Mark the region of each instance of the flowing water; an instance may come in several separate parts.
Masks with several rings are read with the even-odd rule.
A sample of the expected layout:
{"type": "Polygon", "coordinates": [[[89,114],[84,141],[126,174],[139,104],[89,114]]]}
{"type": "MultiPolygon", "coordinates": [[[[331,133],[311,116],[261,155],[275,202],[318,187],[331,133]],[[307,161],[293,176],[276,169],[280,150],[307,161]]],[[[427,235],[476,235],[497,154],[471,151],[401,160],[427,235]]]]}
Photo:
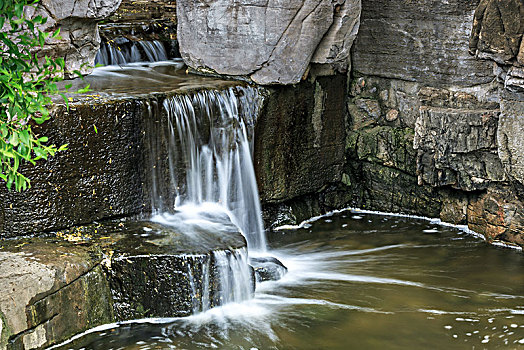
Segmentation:
{"type": "Polygon", "coordinates": [[[522,252],[494,247],[455,228],[440,226],[430,221],[392,216],[364,214],[347,211],[330,217],[323,218],[300,229],[279,231],[270,235],[270,253],[279,258],[290,270],[280,281],[259,283],[254,298],[240,303],[231,303],[187,318],[171,319],[151,319],[101,327],[63,347],[77,349],[384,349],[516,349],[524,348],[524,257],[522,252]]]}
{"type": "MultiPolygon", "coordinates": [[[[148,103],[149,118],[155,121],[148,129],[150,143],[152,220],[191,235],[202,227],[220,229],[220,223],[212,219],[228,217],[246,236],[251,257],[276,256],[289,270],[281,280],[259,283],[252,298],[248,252],[244,249],[218,250],[202,263],[201,271],[211,271],[211,261],[217,266],[220,307],[210,308],[212,283],[207,279],[199,290],[188,268],[188,277],[194,296],[193,309],[200,312],[188,318],[148,319],[98,327],[59,347],[63,349],[369,349],[398,349],[441,348],[447,349],[524,348],[524,256],[521,252],[496,248],[455,228],[442,226],[432,221],[347,211],[293,228],[284,229],[271,233],[267,250],[251,156],[253,133],[260,97],[256,88],[237,86],[222,89],[204,89],[195,93],[169,97],[161,103],[148,103]]],[[[126,73],[105,69],[103,75],[116,76],[127,85],[126,73]]],[[[166,79],[165,66],[161,64],[162,76],[166,79]]]]}
{"type": "MultiPolygon", "coordinates": [[[[251,156],[253,145],[253,131],[258,111],[258,92],[255,88],[238,86],[223,90],[202,90],[192,94],[171,96],[163,101],[163,108],[167,114],[167,123],[158,125],[151,133],[152,165],[152,207],[155,214],[153,221],[162,220],[169,225],[170,211],[182,211],[189,205],[193,207],[209,203],[217,203],[229,214],[232,222],[238,226],[246,238],[250,250],[264,251],[266,247],[265,235],[255,175],[251,156]],[[163,144],[167,144],[167,163],[160,150],[163,144]]],[[[180,223],[176,220],[170,220],[174,226],[180,223]]],[[[152,108],[150,116],[157,112],[152,108]]]]}
{"type": "Polygon", "coordinates": [[[95,59],[95,64],[105,65],[123,65],[136,62],[151,62],[164,61],[168,59],[168,55],[164,46],[161,41],[128,41],[127,39],[123,39],[122,45],[117,45],[120,43],[110,44],[103,41],[95,59]]]}

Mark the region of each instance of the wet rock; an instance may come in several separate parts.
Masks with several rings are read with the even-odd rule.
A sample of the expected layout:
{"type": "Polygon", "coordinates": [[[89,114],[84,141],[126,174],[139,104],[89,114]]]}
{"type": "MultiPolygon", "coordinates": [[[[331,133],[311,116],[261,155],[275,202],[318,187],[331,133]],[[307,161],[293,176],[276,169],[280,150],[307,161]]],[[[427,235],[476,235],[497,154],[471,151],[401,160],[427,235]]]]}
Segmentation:
{"type": "Polygon", "coordinates": [[[220,223],[220,231],[215,231],[201,227],[196,224],[193,231],[183,232],[178,228],[149,223],[126,224],[120,239],[109,247],[113,251],[110,263],[106,267],[110,280],[116,319],[125,320],[149,317],[170,317],[187,316],[223,304],[220,291],[223,287],[218,264],[214,252],[223,251],[230,256],[241,250],[245,250],[246,242],[243,236],[227,217],[217,221],[213,217],[212,222],[220,223]]]}
{"type": "Polygon", "coordinates": [[[53,230],[91,222],[111,217],[138,214],[142,209],[142,182],[140,166],[142,157],[140,149],[140,119],[144,112],[144,105],[137,101],[122,100],[102,103],[94,100],[76,105],[72,103],[68,112],[63,106],[56,110],[52,120],[34,129],[36,133],[45,132],[51,143],[59,145],[68,144],[68,150],[58,154],[47,162],[39,163],[36,167],[24,166],[24,174],[32,180],[32,188],[23,193],[10,192],[2,185],[0,189],[0,237],[13,237],[53,230]]]}
{"type": "Polygon", "coordinates": [[[416,82],[424,85],[439,86],[469,86],[487,83],[492,80],[491,64],[476,60],[468,54],[468,35],[477,2],[465,0],[435,1],[430,0],[416,1],[390,0],[368,0],[362,2],[361,24],[353,50],[353,70],[362,74],[416,82]]]}
{"type": "Polygon", "coordinates": [[[84,79],[96,87],[107,88],[106,92],[94,93],[87,96],[72,95],[68,110],[61,104],[53,112],[54,118],[42,125],[33,127],[36,133],[42,133],[49,137],[49,143],[58,145],[67,144],[69,150],[60,153],[46,162],[40,162],[35,166],[23,165],[23,173],[31,179],[32,187],[24,193],[10,192],[4,186],[0,186],[0,237],[5,238],[36,234],[117,217],[128,217],[150,212],[150,207],[152,160],[146,157],[152,152],[150,138],[161,144],[167,140],[160,137],[159,127],[153,129],[150,125],[159,125],[161,120],[167,118],[161,106],[166,95],[194,93],[195,89],[223,89],[238,85],[240,83],[209,78],[173,74],[170,67],[156,67],[161,71],[153,77],[173,75],[165,84],[158,84],[157,80],[143,78],[142,85],[130,84],[125,74],[118,74],[125,78],[98,81],[91,76],[84,79]],[[141,94],[130,98],[131,93],[141,94]]]}
{"type": "Polygon", "coordinates": [[[288,270],[277,258],[273,257],[257,257],[255,258],[250,258],[249,263],[254,269],[256,280],[257,283],[265,281],[276,281],[282,278],[286,274],[288,270]]]}
{"type": "Polygon", "coordinates": [[[489,242],[498,240],[515,243],[524,248],[524,207],[522,199],[524,192],[508,186],[491,186],[487,192],[470,201],[468,208],[468,224],[469,228],[476,232],[484,235],[489,242]],[[520,197],[516,194],[520,192],[520,197]]]}
{"type": "Polygon", "coordinates": [[[467,211],[469,200],[467,196],[459,192],[454,191],[450,191],[443,194],[442,207],[440,213],[440,219],[444,222],[455,224],[467,224],[467,211]]]}
{"type": "Polygon", "coordinates": [[[344,95],[346,78],[341,75],[334,77],[319,77],[314,83],[304,82],[295,87],[277,87],[269,89],[269,96],[256,124],[255,133],[254,164],[262,203],[278,202],[321,190],[325,186],[340,179],[340,172],[344,159],[345,124],[344,119],[344,95]]]}
{"type": "Polygon", "coordinates": [[[220,74],[235,75],[248,75],[258,84],[296,84],[302,79],[315,52],[319,46],[314,62],[325,63],[340,62],[346,64],[349,50],[357,28],[360,11],[360,1],[350,0],[327,1],[321,0],[294,0],[283,3],[277,2],[262,2],[254,0],[244,0],[233,3],[226,0],[214,0],[202,6],[188,0],[177,0],[178,33],[181,55],[190,67],[211,70],[220,74]]]}
{"type": "Polygon", "coordinates": [[[91,72],[96,54],[99,48],[100,40],[97,23],[115,12],[120,4],[121,0],[104,0],[100,1],[90,0],[71,1],[57,0],[43,0],[37,4],[35,8],[27,7],[27,16],[32,17],[40,15],[49,19],[41,28],[43,31],[52,33],[59,27],[61,39],[47,39],[46,44],[40,52],[41,56],[60,57],[65,58],[65,71],[74,76],[73,71],[77,70],[85,74],[91,72]]]}

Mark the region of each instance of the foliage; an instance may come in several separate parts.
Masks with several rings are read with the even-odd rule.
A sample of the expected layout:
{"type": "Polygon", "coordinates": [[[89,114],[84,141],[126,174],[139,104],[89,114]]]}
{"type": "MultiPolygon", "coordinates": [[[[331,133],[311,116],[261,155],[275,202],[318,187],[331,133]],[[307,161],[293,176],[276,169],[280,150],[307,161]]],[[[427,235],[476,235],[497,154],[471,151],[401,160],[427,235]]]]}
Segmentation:
{"type": "Polygon", "coordinates": [[[24,9],[28,6],[35,6],[36,0],[0,0],[0,49],[0,179],[5,181],[7,188],[11,189],[13,185],[18,192],[30,188],[30,180],[20,172],[20,165],[25,162],[35,164],[38,159],[45,159],[54,156],[56,152],[65,150],[67,146],[48,145],[48,140],[47,136],[37,135],[33,130],[34,124],[42,124],[50,118],[49,107],[51,103],[51,94],[61,94],[56,83],[63,78],[64,66],[64,58],[52,59],[46,56],[40,58],[37,53],[48,38],[59,38],[59,29],[52,33],[46,33],[38,28],[48,20],[39,15],[29,19],[25,16],[24,9]]]}

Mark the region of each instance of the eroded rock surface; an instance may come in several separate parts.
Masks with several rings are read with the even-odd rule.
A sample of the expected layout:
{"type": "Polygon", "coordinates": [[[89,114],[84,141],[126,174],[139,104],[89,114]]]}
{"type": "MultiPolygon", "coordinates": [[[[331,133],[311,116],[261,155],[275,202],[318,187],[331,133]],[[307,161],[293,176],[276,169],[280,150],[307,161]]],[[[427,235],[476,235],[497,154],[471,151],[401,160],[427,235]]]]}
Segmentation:
{"type": "Polygon", "coordinates": [[[188,0],[179,0],[177,4],[178,18],[178,38],[182,57],[188,66],[199,69],[210,69],[220,74],[235,75],[248,75],[258,84],[290,84],[299,82],[305,73],[314,54],[314,62],[323,63],[340,63],[345,64],[359,23],[360,0],[339,0],[335,1],[319,0],[268,1],[248,0],[233,2],[226,0],[215,0],[203,4],[188,0]]]}
{"type": "Polygon", "coordinates": [[[13,241],[4,242],[0,254],[0,315],[4,323],[0,341],[0,350],[9,344],[9,348],[36,349],[51,345],[59,341],[66,339],[95,325],[113,321],[112,304],[108,283],[99,265],[102,258],[98,251],[82,246],[78,246],[56,239],[35,239],[31,240],[13,241]]]}
{"type": "Polygon", "coordinates": [[[27,13],[30,17],[40,15],[48,19],[41,29],[46,32],[53,32],[60,27],[61,39],[48,39],[40,54],[43,58],[44,54],[50,57],[62,57],[65,61],[65,71],[69,74],[76,70],[84,74],[91,72],[100,43],[100,39],[97,22],[109,16],[118,9],[121,0],[78,0],[74,1],[60,0],[42,0],[34,7],[27,7],[27,13]]]}

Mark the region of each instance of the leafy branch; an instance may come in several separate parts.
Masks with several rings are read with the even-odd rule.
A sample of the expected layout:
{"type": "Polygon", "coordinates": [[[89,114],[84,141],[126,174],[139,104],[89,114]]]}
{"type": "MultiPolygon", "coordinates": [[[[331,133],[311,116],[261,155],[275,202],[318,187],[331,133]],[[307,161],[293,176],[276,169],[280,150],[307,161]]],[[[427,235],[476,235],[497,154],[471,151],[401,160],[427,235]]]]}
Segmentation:
{"type": "Polygon", "coordinates": [[[25,190],[30,187],[30,180],[20,172],[20,165],[25,162],[35,165],[38,160],[45,159],[67,149],[67,145],[57,146],[53,144],[49,145],[47,136],[36,135],[32,128],[36,124],[41,124],[50,119],[49,107],[52,103],[51,96],[58,93],[65,99],[63,92],[59,91],[56,83],[63,79],[64,67],[64,58],[39,57],[39,52],[48,39],[59,39],[60,29],[56,30],[52,33],[42,31],[39,27],[45,24],[48,19],[41,16],[27,18],[24,12],[25,6],[35,6],[38,0],[0,0],[0,64],[0,179],[4,181],[9,191],[14,187],[18,191],[25,190]]]}

